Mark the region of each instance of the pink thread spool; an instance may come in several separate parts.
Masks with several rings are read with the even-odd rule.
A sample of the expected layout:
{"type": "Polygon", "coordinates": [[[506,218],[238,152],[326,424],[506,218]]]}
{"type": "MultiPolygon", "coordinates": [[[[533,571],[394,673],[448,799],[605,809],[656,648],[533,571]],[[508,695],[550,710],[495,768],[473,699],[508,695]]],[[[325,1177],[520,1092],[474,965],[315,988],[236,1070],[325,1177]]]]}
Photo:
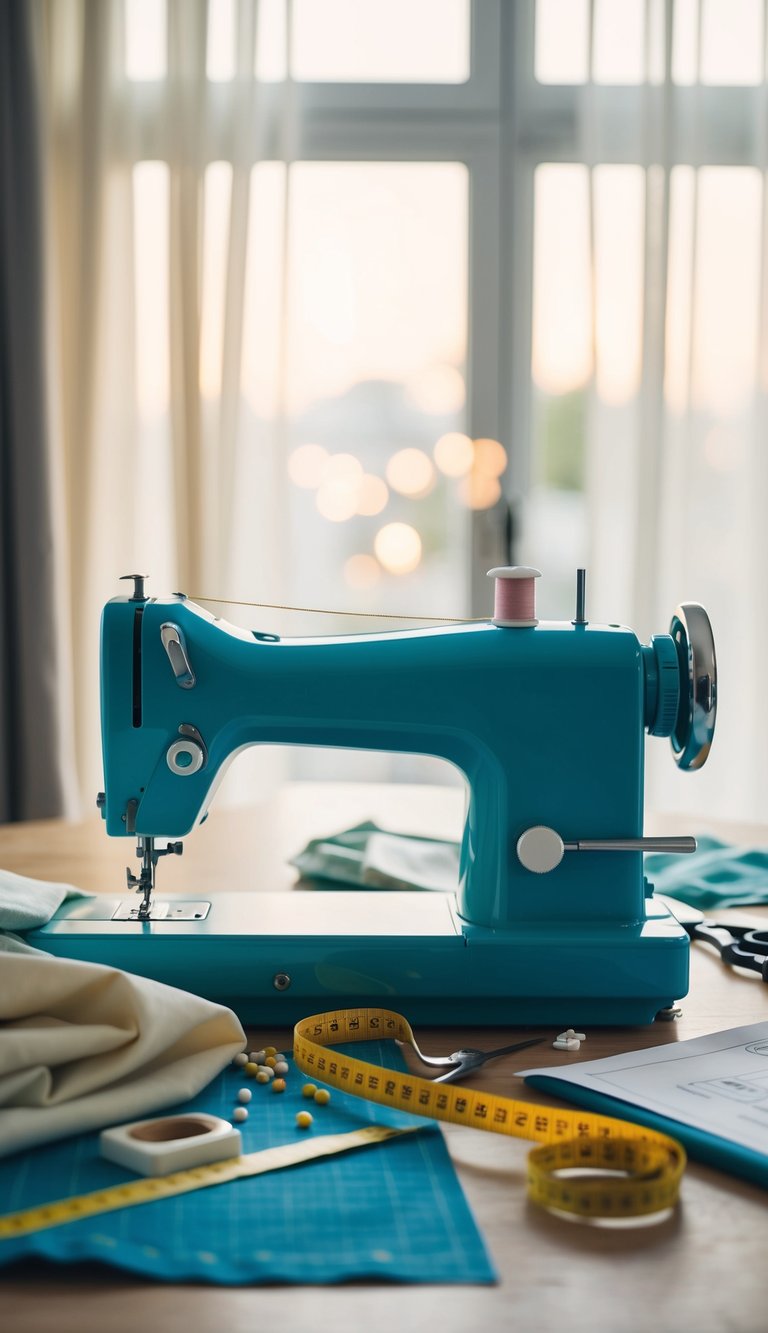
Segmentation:
{"type": "Polygon", "coordinates": [[[522,566],[493,568],[488,573],[488,577],[495,578],[495,589],[493,623],[501,627],[532,627],[537,625],[535,591],[535,579],[541,576],[541,572],[536,568],[522,566]]]}

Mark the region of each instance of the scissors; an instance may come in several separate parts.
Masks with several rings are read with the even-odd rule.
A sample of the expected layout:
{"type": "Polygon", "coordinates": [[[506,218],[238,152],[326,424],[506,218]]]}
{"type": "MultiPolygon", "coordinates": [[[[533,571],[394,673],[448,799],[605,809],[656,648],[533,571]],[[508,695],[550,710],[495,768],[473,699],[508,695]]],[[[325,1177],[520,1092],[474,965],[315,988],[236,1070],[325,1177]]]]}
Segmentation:
{"type": "Polygon", "coordinates": [[[768,983],[768,930],[755,929],[751,927],[719,923],[706,919],[697,909],[665,897],[664,900],[691,939],[711,944],[718,948],[723,963],[747,968],[760,974],[764,982],[768,983]]]}

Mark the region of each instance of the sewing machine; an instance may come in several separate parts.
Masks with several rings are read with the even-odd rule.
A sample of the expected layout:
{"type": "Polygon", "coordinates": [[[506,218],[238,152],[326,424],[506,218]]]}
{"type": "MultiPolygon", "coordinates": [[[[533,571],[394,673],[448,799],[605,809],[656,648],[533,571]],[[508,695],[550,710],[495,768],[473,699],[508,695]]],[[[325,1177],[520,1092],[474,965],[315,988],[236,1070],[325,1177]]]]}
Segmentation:
{"type": "Polygon", "coordinates": [[[688,992],[688,934],[658,900],[643,873],[643,850],[693,851],[693,838],[643,838],[644,733],[669,738],[679,767],[698,769],[710,750],[716,714],[716,665],[709,619],[696,603],[678,607],[669,630],[643,646],[628,627],[590,624],[585,616],[584,573],[579,570],[575,615],[569,622],[538,622],[535,613],[535,570],[495,569],[497,603],[489,621],[355,636],[286,639],[226,624],[181,595],[147,597],[142,576],[131,575],[132,593],[107,602],[102,618],[101,697],[105,787],[97,800],[109,835],[136,840],[140,873],[128,872],[129,896],[70,901],[29,941],[54,954],[103,962],[207,995],[231,1005],[244,1021],[290,1023],[312,1011],[342,1005],[388,1005],[423,1023],[628,1024],[648,1022],[688,992]],[[467,780],[467,808],[456,893],[404,892],[218,892],[209,899],[156,899],[155,869],[205,817],[224,768],[246,746],[262,742],[391,750],[440,756],[456,765],[467,780]]]}

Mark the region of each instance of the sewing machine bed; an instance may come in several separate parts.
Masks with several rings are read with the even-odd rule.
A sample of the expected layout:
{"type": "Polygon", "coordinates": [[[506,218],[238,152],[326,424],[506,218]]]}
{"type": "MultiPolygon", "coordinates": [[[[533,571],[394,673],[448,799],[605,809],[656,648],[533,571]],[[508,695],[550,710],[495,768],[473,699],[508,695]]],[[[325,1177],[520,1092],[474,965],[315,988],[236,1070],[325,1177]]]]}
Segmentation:
{"type": "Polygon", "coordinates": [[[572,920],[518,922],[511,931],[469,925],[458,916],[454,894],[399,892],[316,892],[297,890],[291,893],[221,893],[191,901],[202,912],[199,919],[181,920],[173,915],[148,921],[114,919],[122,900],[114,895],[68,901],[48,924],[28,934],[28,943],[56,955],[107,964],[206,996],[233,1008],[244,1023],[294,1023],[311,1013],[343,1006],[400,1008],[411,1021],[426,1024],[614,1025],[645,1024],[688,992],[688,935],[660,901],[647,898],[644,921],[579,918],[577,902],[572,920]]]}

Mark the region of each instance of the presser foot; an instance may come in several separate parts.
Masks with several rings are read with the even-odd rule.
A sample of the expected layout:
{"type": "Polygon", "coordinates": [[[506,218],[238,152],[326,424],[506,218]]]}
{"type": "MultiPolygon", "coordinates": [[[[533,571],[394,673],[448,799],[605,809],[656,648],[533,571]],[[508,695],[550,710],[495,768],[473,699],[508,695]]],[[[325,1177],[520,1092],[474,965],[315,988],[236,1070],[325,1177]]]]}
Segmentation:
{"type": "MultiPolygon", "coordinates": [[[[143,921],[153,919],[163,919],[168,913],[159,914],[153,905],[156,869],[159,858],[168,855],[181,855],[183,851],[183,842],[169,842],[165,849],[156,849],[154,837],[139,837],[136,853],[142,860],[141,872],[138,877],[132,873],[130,867],[126,867],[127,886],[141,895],[141,902],[127,917],[113,918],[143,921]]],[[[125,905],[120,904],[119,910],[125,905]]],[[[191,917],[183,919],[195,919],[191,917]]]]}

